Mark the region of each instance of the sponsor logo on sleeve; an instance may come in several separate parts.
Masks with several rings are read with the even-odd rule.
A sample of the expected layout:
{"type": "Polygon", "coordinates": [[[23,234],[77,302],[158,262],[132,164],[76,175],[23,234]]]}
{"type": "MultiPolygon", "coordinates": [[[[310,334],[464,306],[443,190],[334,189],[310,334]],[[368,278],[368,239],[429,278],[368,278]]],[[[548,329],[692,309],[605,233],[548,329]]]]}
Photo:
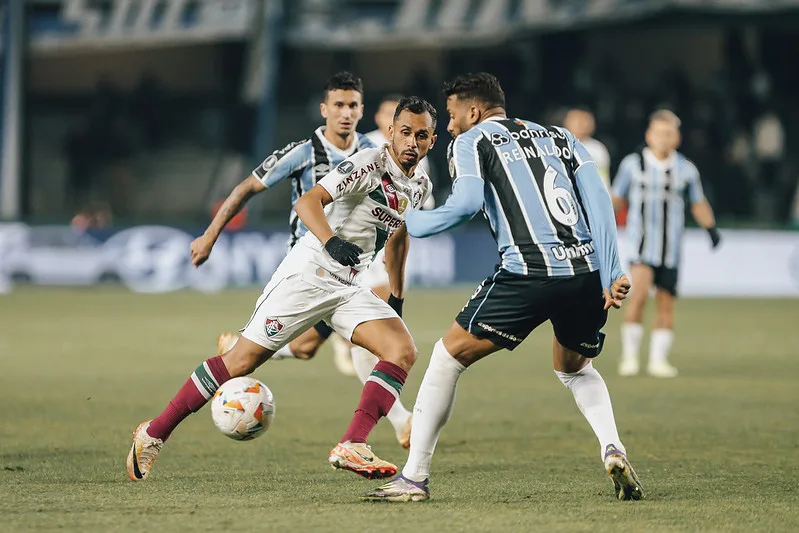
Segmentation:
{"type": "Polygon", "coordinates": [[[351,173],[354,169],[354,165],[352,161],[344,160],[337,168],[337,172],[344,175],[351,173]]]}
{"type": "Polygon", "coordinates": [[[267,174],[276,164],[278,159],[277,155],[273,154],[264,160],[261,166],[263,171],[267,174]]]}

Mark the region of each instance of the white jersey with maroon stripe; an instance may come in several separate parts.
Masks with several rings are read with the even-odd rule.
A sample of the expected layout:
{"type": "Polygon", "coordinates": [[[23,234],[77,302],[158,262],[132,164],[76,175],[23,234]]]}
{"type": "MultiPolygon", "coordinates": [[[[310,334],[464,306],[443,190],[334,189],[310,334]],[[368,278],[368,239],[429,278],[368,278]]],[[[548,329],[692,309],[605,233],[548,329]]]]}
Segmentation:
{"type": "Polygon", "coordinates": [[[306,233],[289,255],[294,255],[322,269],[333,278],[346,283],[355,283],[360,272],[365,271],[375,256],[383,247],[388,237],[402,225],[409,210],[420,208],[432,193],[432,185],[426,173],[418,165],[411,177],[406,176],[388,153],[388,147],[384,146],[362,150],[346,159],[317,183],[328,191],[334,201],[325,208],[326,218],[335,235],[359,246],[364,251],[359,255],[360,263],[353,268],[342,266],[325,251],[322,243],[310,232],[306,233]]]}

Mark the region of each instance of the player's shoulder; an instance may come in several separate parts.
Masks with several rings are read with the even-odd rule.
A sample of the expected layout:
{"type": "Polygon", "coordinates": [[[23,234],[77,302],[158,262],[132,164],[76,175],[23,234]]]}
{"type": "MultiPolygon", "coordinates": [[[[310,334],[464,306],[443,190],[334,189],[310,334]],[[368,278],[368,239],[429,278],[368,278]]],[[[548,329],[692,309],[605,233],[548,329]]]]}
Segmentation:
{"type": "Polygon", "coordinates": [[[631,165],[641,166],[641,162],[642,154],[639,152],[632,152],[627,155],[621,160],[619,168],[625,168],[631,165]]]}
{"type": "Polygon", "coordinates": [[[300,151],[311,150],[311,138],[305,138],[300,140],[290,142],[283,147],[278,149],[274,151],[272,155],[275,155],[279,158],[283,157],[291,153],[300,151]]]}
{"type": "Polygon", "coordinates": [[[370,147],[358,151],[349,156],[336,167],[336,171],[340,174],[346,175],[357,172],[359,176],[369,174],[367,173],[383,170],[384,163],[380,148],[370,147]]]}
{"type": "Polygon", "coordinates": [[[698,169],[692,160],[684,155],[684,154],[678,151],[676,153],[676,158],[677,164],[681,170],[691,173],[699,174],[698,169]]]}
{"type": "Polygon", "coordinates": [[[357,132],[357,137],[359,149],[362,150],[369,148],[375,148],[380,146],[384,143],[381,142],[382,134],[378,129],[373,131],[365,134],[357,132]]]}

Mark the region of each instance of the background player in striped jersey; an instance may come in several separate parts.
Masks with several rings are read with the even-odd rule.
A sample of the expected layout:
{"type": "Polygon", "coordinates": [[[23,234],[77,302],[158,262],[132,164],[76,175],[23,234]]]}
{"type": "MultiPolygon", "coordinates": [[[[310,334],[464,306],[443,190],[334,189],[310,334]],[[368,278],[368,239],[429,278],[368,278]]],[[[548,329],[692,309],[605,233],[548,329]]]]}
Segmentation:
{"type": "MultiPolygon", "coordinates": [[[[369,139],[355,130],[363,114],[363,85],[361,80],[348,72],[339,72],[331,77],[324,88],[319,110],[326,124],[316,129],[310,138],[290,143],[283,148],[273,152],[246,178],[236,186],[224,202],[203,235],[191,242],[191,261],[196,266],[202,265],[208,258],[216,241],[224,228],[251,197],[287,179],[292,181],[292,206],[323,177],[349,156],[364,148],[376,147],[369,139]]],[[[279,350],[272,359],[295,357],[302,359],[311,359],[333,331],[326,323],[320,322],[301,336],[279,350]]],[[[292,208],[289,219],[291,232],[288,249],[292,248],[307,229],[292,208]]],[[[337,365],[342,372],[352,375],[353,371],[348,346],[337,346],[335,356],[337,365]]],[[[220,334],[217,351],[224,353],[239,339],[234,333],[220,334]]]]}
{"type": "Polygon", "coordinates": [[[597,166],[600,175],[607,189],[610,190],[610,156],[606,147],[603,143],[592,137],[595,131],[595,118],[593,114],[586,109],[578,108],[572,108],[567,113],[564,119],[564,127],[570,131],[584,146],[597,166]]]}
{"type": "Polygon", "coordinates": [[[614,206],[618,212],[628,203],[627,226],[626,232],[632,282],[636,290],[631,295],[621,330],[622,338],[622,354],[618,372],[625,377],[639,373],[639,350],[643,334],[643,312],[653,283],[655,287],[656,314],[650,342],[648,374],[658,377],[675,377],[678,372],[667,360],[673,337],[674,305],[677,287],[681,242],[685,221],[685,197],[690,203],[691,213],[699,225],[708,231],[713,249],[720,243],[720,234],[716,228],[713,211],[703,193],[698,170],[677,148],[681,142],[679,118],[670,110],[658,110],[651,116],[646,135],[646,148],[623,158],[613,183],[612,191],[614,206]]]}
{"type": "Polygon", "coordinates": [[[606,383],[590,362],[602,350],[607,309],[620,306],[630,286],[619,262],[614,215],[610,199],[595,165],[585,148],[564,128],[550,128],[506,116],[504,94],[494,75],[482,73],[457,78],[445,88],[450,119],[448,129],[455,139],[452,149],[453,191],[444,206],[431,211],[412,212],[405,221],[410,235],[427,237],[467,221],[482,209],[498,245],[502,264],[478,288],[443,338],[436,343],[415,404],[410,454],[401,475],[361,497],[370,501],[419,501],[429,499],[430,463],[440,432],[452,412],[458,378],[470,365],[503,348],[513,350],[535,328],[548,319],[554,328],[553,359],[556,375],[570,391],[600,442],[601,456],[619,499],[640,499],[643,491],[628,460],[617,430],[606,383]]]}

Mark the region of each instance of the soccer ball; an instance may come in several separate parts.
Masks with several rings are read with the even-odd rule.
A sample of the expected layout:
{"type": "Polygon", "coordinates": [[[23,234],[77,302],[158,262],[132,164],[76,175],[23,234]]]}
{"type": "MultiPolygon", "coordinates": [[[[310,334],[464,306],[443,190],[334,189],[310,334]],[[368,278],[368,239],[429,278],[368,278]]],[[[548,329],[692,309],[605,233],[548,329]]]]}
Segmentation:
{"type": "Polygon", "coordinates": [[[275,406],[272,393],[266,385],[255,379],[248,377],[237,377],[225,382],[214,394],[211,404],[212,419],[216,427],[229,438],[236,440],[251,440],[265,433],[273,421],[275,410],[275,406]]]}

